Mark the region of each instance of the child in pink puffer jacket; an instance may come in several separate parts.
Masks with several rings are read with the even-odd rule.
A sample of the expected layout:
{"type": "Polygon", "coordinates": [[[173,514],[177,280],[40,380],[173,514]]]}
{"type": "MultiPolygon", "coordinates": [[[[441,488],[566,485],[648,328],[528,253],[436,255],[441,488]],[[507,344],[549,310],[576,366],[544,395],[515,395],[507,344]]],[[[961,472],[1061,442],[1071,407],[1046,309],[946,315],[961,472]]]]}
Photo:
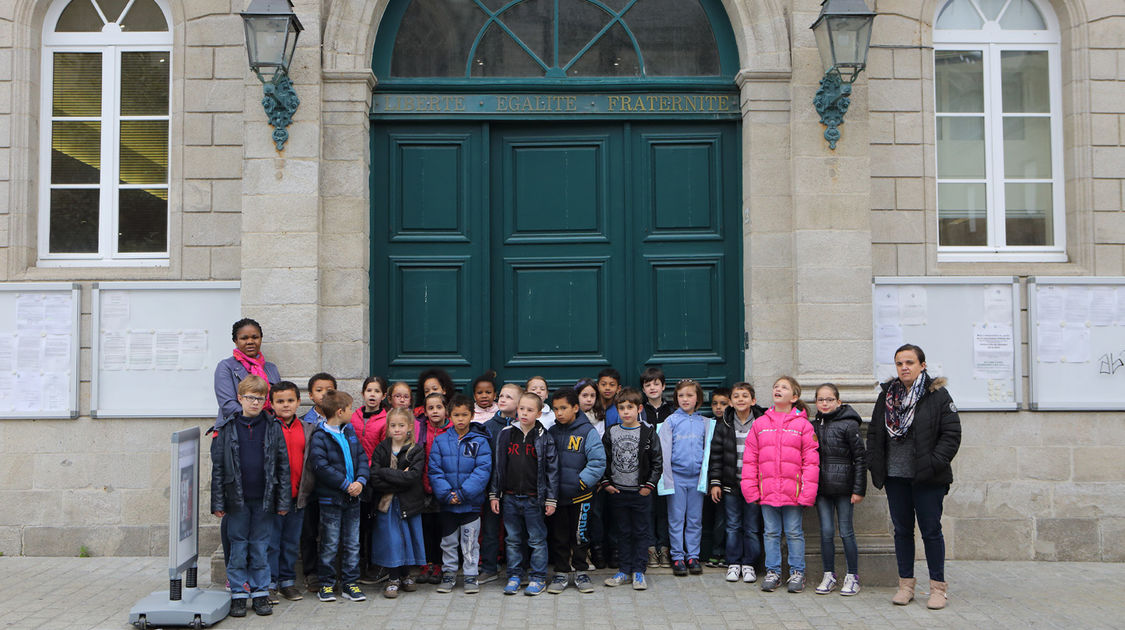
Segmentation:
{"type": "Polygon", "coordinates": [[[804,403],[800,400],[801,388],[793,377],[781,376],[775,383],[772,390],[773,404],[763,415],[754,421],[745,442],[741,486],[744,498],[749,503],[760,502],[763,517],[766,575],[762,583],[762,591],[774,591],[781,582],[780,534],[785,532],[789,552],[790,575],[786,583],[790,593],[802,592],[805,584],[804,536],[802,526],[802,506],[811,506],[815,502],[819,477],[819,459],[815,432],[807,417],[804,403]]]}

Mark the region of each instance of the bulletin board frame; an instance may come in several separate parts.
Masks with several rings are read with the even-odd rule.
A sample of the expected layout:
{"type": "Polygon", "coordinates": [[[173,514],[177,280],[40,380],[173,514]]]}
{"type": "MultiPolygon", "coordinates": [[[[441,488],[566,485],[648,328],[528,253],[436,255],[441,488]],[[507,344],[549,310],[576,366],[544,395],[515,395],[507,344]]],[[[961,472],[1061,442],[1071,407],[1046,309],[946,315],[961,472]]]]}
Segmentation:
{"type": "Polygon", "coordinates": [[[30,412],[0,411],[0,419],[75,419],[79,417],[79,365],[80,349],[81,285],[77,283],[63,282],[51,282],[49,283],[0,283],[0,294],[19,293],[69,293],[71,298],[71,311],[72,315],[69,328],[71,337],[69,358],[67,362],[70,374],[68,381],[68,405],[66,410],[50,412],[44,411],[30,412]]]}
{"type": "MultiPolygon", "coordinates": [[[[904,334],[904,343],[914,343],[927,351],[929,365],[940,363],[949,366],[943,371],[951,377],[949,388],[958,409],[966,411],[1016,411],[1020,409],[1024,396],[1022,382],[1022,351],[1020,285],[1018,277],[1012,276],[901,276],[897,277],[874,277],[872,287],[872,334],[876,340],[880,323],[875,302],[878,289],[882,286],[923,286],[962,287],[968,292],[987,285],[1002,285],[1011,289],[1011,321],[1013,339],[1012,386],[1013,401],[995,401],[979,396],[967,396],[962,383],[966,378],[975,382],[971,375],[950,372],[957,367],[941,356],[943,352],[938,348],[949,348],[949,338],[938,328],[954,328],[954,334],[963,334],[970,339],[970,356],[976,310],[970,302],[937,305],[927,298],[927,323],[923,331],[917,331],[908,338],[904,334]],[[941,326],[933,325],[935,307],[944,311],[939,315],[949,315],[941,320],[941,326]]],[[[873,370],[879,381],[879,373],[880,357],[873,355],[873,370]]],[[[967,365],[972,369],[971,355],[967,365]]]]}
{"type": "MultiPolygon", "coordinates": [[[[220,314],[208,311],[205,316],[215,318],[210,327],[200,322],[197,327],[206,329],[208,333],[208,345],[202,368],[189,375],[182,372],[168,371],[169,392],[152,391],[140,378],[129,386],[133,393],[126,395],[147,397],[151,401],[141,408],[120,404],[123,394],[112,389],[110,382],[121,379],[107,373],[102,364],[103,319],[102,294],[108,291],[126,291],[136,294],[151,292],[171,292],[186,295],[192,292],[205,292],[240,291],[240,281],[153,281],[149,282],[106,282],[94,283],[92,291],[91,360],[92,370],[90,400],[92,418],[199,418],[214,417],[218,408],[214,396],[214,368],[218,361],[229,356],[229,326],[241,317],[241,303],[232,313],[220,314]],[[184,403],[184,392],[199,399],[196,404],[184,403]],[[212,344],[218,338],[225,344],[219,353],[212,344]]],[[[113,374],[150,375],[154,370],[122,370],[113,374]]],[[[175,304],[168,304],[166,308],[175,313],[175,304]]],[[[163,327],[178,328],[174,323],[163,327]]]]}
{"type": "MultiPolygon", "coordinates": [[[[1028,404],[1032,410],[1043,410],[1114,411],[1125,410],[1125,381],[1115,374],[1125,374],[1125,362],[1108,376],[1121,380],[1104,384],[1098,383],[1098,367],[1088,368],[1090,373],[1076,378],[1086,389],[1080,390],[1075,387],[1066,387],[1064,382],[1051,372],[1078,370],[1090,363],[1096,364],[1099,360],[1091,353],[1090,361],[1081,363],[1057,363],[1043,364],[1039,362],[1038,318],[1041,306],[1038,297],[1038,288],[1045,285],[1066,287],[1073,286],[1090,286],[1115,287],[1118,292],[1118,300],[1122,300],[1122,293],[1125,289],[1125,277],[1032,276],[1028,280],[1028,332],[1030,353],[1029,370],[1030,395],[1028,404]],[[1052,385],[1063,387],[1068,395],[1058,396],[1054,388],[1047,386],[1046,381],[1053,377],[1052,385]],[[1097,398],[1096,392],[1116,392],[1120,395],[1117,399],[1097,398]],[[1084,390],[1087,394],[1086,401],[1069,395],[1084,390]]],[[[1112,347],[1117,357],[1125,357],[1125,338],[1120,347],[1112,347]]],[[[1111,328],[1125,329],[1120,323],[1111,328]]]]}

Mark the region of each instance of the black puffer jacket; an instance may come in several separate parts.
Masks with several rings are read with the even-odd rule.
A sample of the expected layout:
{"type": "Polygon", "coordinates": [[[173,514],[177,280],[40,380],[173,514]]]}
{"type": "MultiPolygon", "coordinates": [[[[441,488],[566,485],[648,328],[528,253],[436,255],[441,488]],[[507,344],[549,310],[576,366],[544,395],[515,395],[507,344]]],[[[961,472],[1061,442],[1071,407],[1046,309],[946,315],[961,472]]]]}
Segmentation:
{"type": "MultiPolygon", "coordinates": [[[[741,479],[739,468],[739,460],[734,423],[738,422],[735,409],[732,405],[728,405],[722,418],[717,420],[711,444],[708,469],[709,479],[709,487],[721,487],[723,494],[730,494],[734,488],[739,486],[741,479]]],[[[765,413],[766,409],[754,404],[751,408],[751,416],[754,420],[765,413]]]]}
{"type": "MultiPolygon", "coordinates": [[[[916,404],[913,420],[909,432],[913,435],[915,454],[915,483],[952,484],[951,461],[958,451],[961,439],[961,427],[957,409],[944,385],[947,381],[943,378],[937,378],[931,383],[916,404]]],[[[868,463],[873,485],[881,489],[885,484],[887,465],[887,444],[890,438],[885,425],[885,405],[886,391],[891,381],[882,384],[882,391],[873,409],[871,425],[867,437],[868,463]]]]}
{"type": "Polygon", "coordinates": [[[820,467],[818,496],[849,496],[853,494],[865,496],[867,481],[866,449],[860,435],[861,418],[853,408],[846,404],[827,414],[818,413],[812,424],[816,432],[820,459],[820,467]]]}
{"type": "Polygon", "coordinates": [[[370,469],[371,478],[368,484],[371,490],[370,501],[377,504],[383,494],[392,493],[397,494],[404,519],[419,513],[423,510],[426,500],[422,479],[425,469],[425,450],[422,445],[415,443],[397,458],[396,468],[390,468],[391,448],[392,439],[388,438],[376,446],[372,454],[370,469]]]}
{"type": "MultiPolygon", "coordinates": [[[[240,447],[236,425],[240,421],[241,413],[231,416],[217,431],[210,448],[212,464],[211,491],[211,512],[228,512],[246,507],[242,484],[240,447]]],[[[263,447],[264,487],[261,508],[269,513],[289,511],[292,507],[291,484],[288,455],[282,428],[278,420],[271,415],[263,412],[263,424],[266,430],[263,447]]]]}

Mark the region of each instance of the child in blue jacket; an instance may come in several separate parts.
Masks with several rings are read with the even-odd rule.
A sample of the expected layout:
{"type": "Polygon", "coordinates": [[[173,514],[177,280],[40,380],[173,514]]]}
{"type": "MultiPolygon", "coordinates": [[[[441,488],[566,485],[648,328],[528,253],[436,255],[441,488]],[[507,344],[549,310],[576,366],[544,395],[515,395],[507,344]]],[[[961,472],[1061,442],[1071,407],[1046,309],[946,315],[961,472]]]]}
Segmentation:
{"type": "Polygon", "coordinates": [[[458,394],[452,397],[450,404],[450,419],[453,431],[446,431],[434,439],[429,459],[429,475],[434,497],[440,505],[439,522],[441,534],[442,566],[443,575],[436,592],[449,594],[455,586],[459,546],[463,558],[464,589],[467,594],[479,593],[478,575],[480,512],[487,493],[492,461],[488,437],[483,428],[473,423],[473,402],[466,396],[458,394]]]}
{"type": "Polygon", "coordinates": [[[659,428],[664,471],[660,481],[659,494],[669,495],[668,506],[669,533],[672,549],[673,575],[680,576],[703,573],[699,560],[702,526],[703,495],[707,488],[707,456],[715,422],[696,413],[703,400],[702,387],[693,379],[683,379],[675,387],[675,397],[678,408],[659,428]]]}

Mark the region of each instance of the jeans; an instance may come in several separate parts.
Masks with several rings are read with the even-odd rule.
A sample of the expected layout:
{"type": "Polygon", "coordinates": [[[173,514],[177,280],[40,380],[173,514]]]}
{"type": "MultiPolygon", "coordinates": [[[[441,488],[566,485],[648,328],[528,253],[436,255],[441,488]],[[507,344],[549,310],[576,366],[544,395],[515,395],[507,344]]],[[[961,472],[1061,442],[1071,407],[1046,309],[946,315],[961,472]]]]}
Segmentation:
{"type": "Polygon", "coordinates": [[[942,514],[944,497],[950,486],[946,484],[916,484],[910,479],[889,476],[884,485],[894,532],[894,541],[899,577],[913,578],[915,552],[914,539],[914,525],[916,517],[921,535],[931,581],[944,582],[944,558],[945,548],[940,519],[942,514]]]}
{"type": "Polygon", "coordinates": [[[761,508],[758,503],[746,503],[739,483],[732,487],[732,493],[722,496],[726,515],[726,560],[728,564],[753,565],[758,559],[761,553],[761,544],[759,538],[761,531],[761,508]]]}
{"type": "Polygon", "coordinates": [[[441,531],[442,573],[455,575],[458,569],[459,549],[460,556],[463,560],[462,568],[465,577],[474,577],[478,575],[479,547],[478,538],[481,522],[480,517],[473,512],[471,520],[467,520],[470,515],[462,513],[440,512],[439,517],[441,531]]]}
{"type": "Polygon", "coordinates": [[[668,496],[668,509],[669,531],[671,546],[671,557],[673,561],[699,558],[702,533],[702,511],[704,493],[697,491],[696,479],[690,478],[684,483],[675,483],[674,494],[668,496]]]}
{"type": "Polygon", "coordinates": [[[608,495],[607,499],[617,527],[619,570],[628,575],[635,573],[645,573],[648,559],[647,549],[651,543],[649,531],[651,522],[652,495],[643,496],[637,491],[622,491],[618,494],[608,495]]]}
{"type": "Polygon", "coordinates": [[[780,538],[783,529],[787,540],[790,571],[805,572],[805,544],[802,526],[802,506],[775,506],[761,505],[764,527],[765,566],[768,571],[781,572],[781,551],[780,538]]]}
{"type": "Polygon", "coordinates": [[[271,576],[271,588],[282,588],[295,585],[296,567],[304,518],[303,509],[295,509],[282,516],[276,516],[269,546],[269,561],[271,576]]]}
{"type": "Polygon", "coordinates": [[[320,516],[319,575],[322,586],[334,586],[337,578],[334,561],[338,552],[340,556],[340,577],[343,585],[355,583],[359,577],[359,537],[360,503],[355,501],[344,507],[328,504],[320,504],[320,516]]]}
{"type": "Polygon", "coordinates": [[[268,559],[268,548],[276,514],[260,508],[261,499],[248,500],[245,507],[226,513],[228,535],[230,540],[230,555],[226,566],[232,599],[265,596],[269,593],[270,569],[268,559]],[[244,588],[244,584],[248,584],[250,588],[249,594],[244,588]]]}
{"type": "Polygon", "coordinates": [[[573,570],[584,571],[593,568],[590,562],[588,530],[591,502],[588,500],[574,504],[558,506],[555,512],[547,521],[549,533],[549,557],[556,573],[568,573],[573,570]]]}
{"type": "Polygon", "coordinates": [[[536,581],[545,581],[547,572],[548,554],[546,541],[547,533],[544,510],[537,497],[517,495],[505,495],[502,499],[502,514],[506,532],[507,577],[522,577],[522,548],[525,541],[530,545],[530,579],[536,581]]]}
{"type": "Polygon", "coordinates": [[[853,524],[853,514],[854,508],[850,494],[835,496],[817,496],[816,505],[819,519],[821,542],[821,553],[824,572],[835,572],[835,556],[834,537],[837,525],[844,549],[848,574],[858,574],[858,552],[853,524]]]}
{"type": "Polygon", "coordinates": [[[497,573],[500,544],[500,534],[501,516],[492,512],[490,502],[486,501],[482,512],[481,521],[480,555],[481,559],[480,567],[481,573],[497,573]]]}

